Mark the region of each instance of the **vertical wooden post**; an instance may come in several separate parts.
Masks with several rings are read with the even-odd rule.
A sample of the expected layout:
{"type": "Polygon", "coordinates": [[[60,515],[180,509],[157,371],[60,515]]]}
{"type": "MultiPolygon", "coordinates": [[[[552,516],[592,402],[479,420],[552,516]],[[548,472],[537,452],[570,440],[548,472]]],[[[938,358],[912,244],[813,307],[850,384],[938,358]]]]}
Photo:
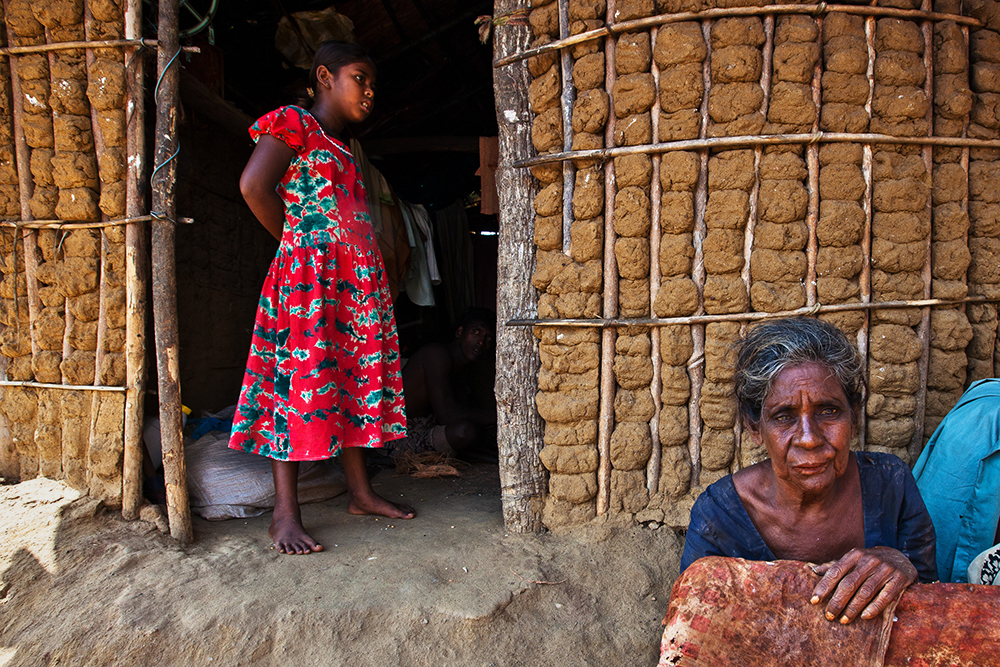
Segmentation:
{"type": "MultiPolygon", "coordinates": [[[[599,396],[598,449],[599,461],[596,511],[598,515],[606,513],[610,505],[610,490],[612,471],[610,455],[610,441],[614,424],[614,402],[616,382],[613,369],[617,336],[617,330],[611,326],[602,330],[599,396]]],[[[619,282],[615,252],[614,205],[617,188],[613,160],[604,164],[605,191],[603,266],[603,316],[608,319],[618,315],[618,292],[619,282]]],[[[605,54],[605,86],[610,96],[617,74],[615,64],[615,36],[610,36],[606,39],[605,54]]],[[[608,121],[605,133],[605,146],[613,146],[616,115],[612,104],[609,110],[608,121]]],[[[609,20],[615,15],[614,0],[607,2],[607,16],[609,20]]]]}
{"type": "MultiPolygon", "coordinates": [[[[147,271],[145,223],[128,223],[125,232],[126,291],[126,389],[124,422],[123,517],[129,520],[138,519],[142,498],[142,429],[146,371],[145,341],[147,271]]],[[[126,183],[126,216],[133,217],[142,215],[145,207],[144,166],[145,160],[144,121],[144,73],[143,60],[138,48],[125,49],[126,77],[126,146],[127,160],[126,183]]],[[[126,0],[125,13],[125,34],[128,39],[141,39],[141,0],[126,0]]]]}
{"type": "MultiPolygon", "coordinates": [[[[862,303],[871,303],[871,293],[873,201],[873,145],[866,142],[863,146],[862,171],[865,182],[865,191],[863,205],[865,216],[865,227],[861,242],[863,259],[859,280],[860,299],[862,303]]],[[[874,72],[875,50],[874,44],[876,25],[875,18],[869,15],[865,20],[865,31],[868,56],[866,74],[869,89],[865,107],[869,120],[872,116],[872,107],[874,96],[874,72]]],[[[864,378],[869,378],[869,337],[871,326],[871,311],[865,308],[862,327],[858,334],[858,350],[865,368],[864,378]]],[[[862,389],[862,406],[859,417],[859,431],[860,449],[865,450],[867,446],[867,410],[868,390],[866,382],[862,389]]]]}
{"type": "MultiPolygon", "coordinates": [[[[12,114],[15,149],[15,156],[18,178],[21,219],[27,221],[33,220],[30,205],[34,184],[30,170],[30,148],[27,143],[23,128],[24,102],[16,57],[9,57],[12,92],[12,114]]],[[[37,266],[36,243],[36,234],[34,230],[22,229],[22,234],[28,303],[29,321],[36,322],[41,306],[35,278],[37,266]]],[[[22,480],[36,477],[38,472],[37,462],[34,470],[24,470],[25,452],[35,452],[34,441],[30,443],[18,443],[17,454],[22,466],[20,472],[22,480]]],[[[29,327],[32,359],[37,358],[39,347],[34,327],[29,327]]],[[[6,27],[7,42],[10,47],[20,45],[9,23],[6,27]]],[[[17,305],[17,279],[15,258],[14,289],[15,303],[17,305]]],[[[9,15],[9,0],[4,0],[4,17],[9,15]]],[[[20,328],[20,308],[16,306],[15,317],[20,328]]],[[[14,233],[15,257],[16,256],[17,228],[14,233]]],[[[23,336],[25,332],[18,330],[18,337],[23,336]]]]}
{"type": "MultiPolygon", "coordinates": [[[[560,53],[560,70],[562,82],[562,88],[560,100],[563,138],[563,151],[572,151],[573,134],[572,121],[575,92],[572,79],[573,59],[569,49],[562,49],[560,53]]],[[[562,164],[563,190],[562,223],[562,252],[568,256],[570,251],[571,230],[573,219],[572,202],[575,180],[575,164],[569,160],[563,160],[562,164]]],[[[558,0],[559,8],[559,39],[564,39],[570,36],[570,29],[568,0],[558,0]]]]}
{"type": "MultiPolygon", "coordinates": [[[[819,183],[819,146],[813,143],[806,146],[806,159],[808,174],[808,191],[809,197],[806,221],[808,232],[807,258],[806,295],[807,306],[814,306],[817,302],[817,278],[816,267],[818,252],[818,243],[817,232],[820,200],[819,183]]],[[[814,133],[819,131],[822,108],[822,59],[818,59],[814,69],[811,86],[812,98],[815,110],[815,117],[812,129],[814,133]]],[[[820,45],[820,53],[822,53],[823,18],[817,19],[818,33],[817,41],[820,45]]]]}
{"type": "MultiPolygon", "coordinates": [[[[928,389],[929,365],[931,330],[931,308],[926,306],[922,308],[921,322],[918,331],[922,346],[922,353],[919,362],[920,383],[917,395],[917,405],[915,413],[915,429],[908,450],[910,462],[915,462],[923,447],[928,389]]],[[[921,26],[924,39],[925,93],[929,102],[934,100],[934,91],[933,24],[929,21],[924,21],[921,26]]],[[[929,189],[924,215],[930,224],[933,214],[933,145],[925,145],[921,151],[928,179],[929,189]]],[[[930,299],[932,290],[932,246],[933,232],[928,232],[925,245],[926,256],[922,274],[924,289],[924,299],[930,299]]],[[[925,117],[928,127],[928,136],[934,136],[934,103],[929,103],[925,117]]],[[[924,0],[921,7],[922,11],[931,11],[932,5],[931,0],[924,0]]],[[[931,230],[931,223],[927,228],[931,230]]]]}
{"type": "MultiPolygon", "coordinates": [[[[528,103],[529,75],[526,63],[522,61],[494,69],[494,87],[499,135],[499,155],[497,173],[499,197],[499,236],[497,312],[499,323],[537,313],[537,298],[530,279],[534,269],[533,212],[528,204],[535,194],[530,172],[511,166],[515,161],[529,157],[533,152],[531,137],[532,117],[528,103]]],[[[498,431],[501,491],[505,529],[514,532],[540,531],[542,527],[542,513],[548,477],[538,455],[542,447],[542,424],[535,408],[539,362],[538,344],[530,328],[499,326],[496,339],[497,369],[495,389],[499,424],[504,425],[498,431]]],[[[494,57],[498,59],[527,49],[532,31],[526,27],[509,24],[497,26],[494,35],[494,57]]],[[[494,16],[528,10],[529,0],[494,0],[494,16]]]]}
{"type": "Polygon", "coordinates": [[[156,134],[152,183],[152,234],[153,305],[158,381],[160,425],[168,514],[171,536],[185,545],[193,539],[183,446],[179,367],[179,348],[177,326],[174,219],[176,215],[175,190],[178,145],[177,134],[177,96],[179,77],[178,0],[159,0],[156,102],[156,134]]]}
{"type": "MultiPolygon", "coordinates": [[[[654,412],[649,423],[652,447],[646,470],[647,480],[647,490],[650,495],[657,493],[659,480],[661,472],[662,446],[659,435],[659,419],[662,408],[661,343],[659,328],[650,328],[649,333],[651,340],[651,356],[653,371],[653,376],[650,389],[654,407],[654,412]]],[[[649,285],[650,289],[649,308],[650,317],[657,316],[654,307],[661,282],[660,254],[661,242],[661,200],[662,196],[660,178],[661,155],[657,154],[651,157],[650,210],[650,258],[649,285]]],[[[659,122],[661,107],[659,94],[660,86],[659,68],[654,59],[651,64],[651,72],[654,80],[655,100],[651,112],[652,144],[660,143],[659,122]]],[[[655,49],[658,29],[654,27],[650,32],[650,45],[651,53],[656,53],[655,49]]]]}
{"type": "MultiPolygon", "coordinates": [[[[700,482],[702,426],[700,407],[702,390],[705,378],[706,324],[693,324],[691,328],[693,348],[687,365],[691,388],[688,406],[689,430],[689,453],[691,461],[691,486],[697,486],[700,482]]],[[[699,174],[694,195],[694,222],[693,243],[695,253],[692,266],[692,279],[698,290],[698,307],[694,315],[705,315],[704,292],[706,277],[703,244],[707,231],[705,218],[708,196],[708,167],[710,150],[706,148],[699,151],[699,174]]],[[[699,110],[700,118],[699,139],[706,139],[708,134],[708,105],[711,86],[711,60],[712,56],[711,37],[712,20],[701,21],[702,34],[706,45],[706,57],[703,63],[703,96],[699,110]]]]}

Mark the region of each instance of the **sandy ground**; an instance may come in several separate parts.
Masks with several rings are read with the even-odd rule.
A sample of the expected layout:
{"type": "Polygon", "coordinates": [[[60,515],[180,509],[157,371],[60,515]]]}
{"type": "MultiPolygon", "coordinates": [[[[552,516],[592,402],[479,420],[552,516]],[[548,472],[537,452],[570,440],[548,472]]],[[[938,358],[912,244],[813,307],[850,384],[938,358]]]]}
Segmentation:
{"type": "Polygon", "coordinates": [[[0,489],[0,665],[435,665],[655,665],[670,586],[677,574],[682,539],[669,529],[596,525],[561,534],[507,535],[503,530],[496,465],[478,464],[460,478],[428,480],[397,477],[386,471],[372,480],[380,494],[414,504],[420,514],[410,522],[347,515],[345,496],[304,507],[304,521],[328,551],[308,556],[282,556],[271,550],[266,531],[271,516],[211,523],[195,518],[196,543],[182,548],[145,521],[130,522],[57,482],[39,479],[0,489]]]}

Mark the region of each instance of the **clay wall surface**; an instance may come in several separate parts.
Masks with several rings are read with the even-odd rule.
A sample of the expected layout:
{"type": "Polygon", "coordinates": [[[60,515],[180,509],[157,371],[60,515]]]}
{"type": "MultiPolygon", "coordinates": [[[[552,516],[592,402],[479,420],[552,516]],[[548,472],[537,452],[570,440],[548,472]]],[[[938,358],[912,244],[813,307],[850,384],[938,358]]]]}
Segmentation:
{"type": "Polygon", "coordinates": [[[539,156],[569,150],[638,148],[578,155],[529,167],[540,186],[534,205],[541,371],[536,405],[545,425],[542,461],[551,474],[543,521],[550,527],[581,523],[605,511],[633,521],[685,526],[692,502],[707,484],[767,456],[742,430],[733,391],[732,345],[759,314],[808,309],[846,331],[868,363],[868,390],[860,448],[893,453],[912,464],[928,437],[971,381],[1000,373],[997,303],[1000,298],[1000,146],[965,141],[1000,139],[1000,3],[985,0],[963,5],[956,1],[887,0],[878,7],[925,12],[899,15],[838,11],[719,16],[692,21],[680,16],[627,30],[614,24],[672,13],[754,6],[755,2],[679,0],[533,0],[529,18],[536,46],[611,25],[610,34],[528,58],[534,146],[539,156]],[[758,137],[739,146],[712,144],[657,151],[657,143],[728,137],[758,137]],[[915,302],[940,299],[949,304],[840,308],[844,304],[915,302]],[[811,135],[819,140],[767,141],[771,135],[811,135]],[[593,326],[600,318],[617,320],[610,327],[593,326]],[[871,133],[902,140],[864,140],[871,133]],[[953,21],[927,12],[961,15],[953,21]]]}
{"type": "MultiPolygon", "coordinates": [[[[0,57],[0,220],[97,221],[122,218],[125,214],[126,135],[125,100],[126,72],[121,48],[55,51],[0,57]],[[22,160],[18,160],[16,146],[23,136],[22,160]],[[11,91],[20,89],[20,100],[11,91]]],[[[92,229],[39,229],[0,226],[0,364],[6,368],[4,380],[62,385],[125,386],[125,228],[119,225],[92,229]]],[[[18,476],[23,480],[41,476],[64,480],[113,506],[121,503],[124,392],[0,386],[0,436],[6,430],[10,438],[0,438],[0,474],[18,476]]],[[[3,46],[26,46],[69,41],[122,39],[125,34],[121,0],[9,0],[3,3],[3,46]]]]}

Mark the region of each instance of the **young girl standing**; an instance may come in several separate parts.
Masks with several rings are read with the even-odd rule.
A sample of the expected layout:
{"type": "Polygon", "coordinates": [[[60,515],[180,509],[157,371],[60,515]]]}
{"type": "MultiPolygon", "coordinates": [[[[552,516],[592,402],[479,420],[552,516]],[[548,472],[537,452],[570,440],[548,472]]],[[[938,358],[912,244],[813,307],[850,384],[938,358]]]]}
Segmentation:
{"type": "Polygon", "coordinates": [[[260,118],[249,130],[257,145],[240,179],[241,192],[256,217],[281,242],[262,289],[245,377],[234,420],[230,447],[270,457],[275,489],[275,507],[269,532],[280,553],[301,554],[324,549],[302,526],[297,494],[298,462],[341,457],[350,495],[348,512],[408,519],[416,515],[412,508],[387,501],[372,490],[365,464],[365,450],[406,435],[397,335],[381,255],[375,239],[360,171],[341,134],[347,123],[363,121],[373,109],[375,67],[369,56],[356,44],[326,41],[318,49],[309,75],[315,98],[308,110],[294,106],[280,108],[260,118]]]}

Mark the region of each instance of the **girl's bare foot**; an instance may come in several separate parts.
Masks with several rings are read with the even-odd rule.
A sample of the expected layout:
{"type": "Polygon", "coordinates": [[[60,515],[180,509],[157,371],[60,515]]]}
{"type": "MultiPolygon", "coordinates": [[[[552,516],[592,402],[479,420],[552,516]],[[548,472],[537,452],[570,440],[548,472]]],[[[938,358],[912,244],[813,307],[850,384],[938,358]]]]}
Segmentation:
{"type": "Polygon", "coordinates": [[[269,533],[274,542],[274,546],[280,553],[293,555],[324,551],[324,547],[316,541],[305,531],[300,519],[293,514],[287,514],[276,510],[273,515],[269,533]]]}
{"type": "Polygon", "coordinates": [[[416,513],[414,509],[408,505],[393,503],[373,492],[369,495],[351,494],[347,512],[356,515],[378,515],[398,519],[413,519],[416,513]]]}

